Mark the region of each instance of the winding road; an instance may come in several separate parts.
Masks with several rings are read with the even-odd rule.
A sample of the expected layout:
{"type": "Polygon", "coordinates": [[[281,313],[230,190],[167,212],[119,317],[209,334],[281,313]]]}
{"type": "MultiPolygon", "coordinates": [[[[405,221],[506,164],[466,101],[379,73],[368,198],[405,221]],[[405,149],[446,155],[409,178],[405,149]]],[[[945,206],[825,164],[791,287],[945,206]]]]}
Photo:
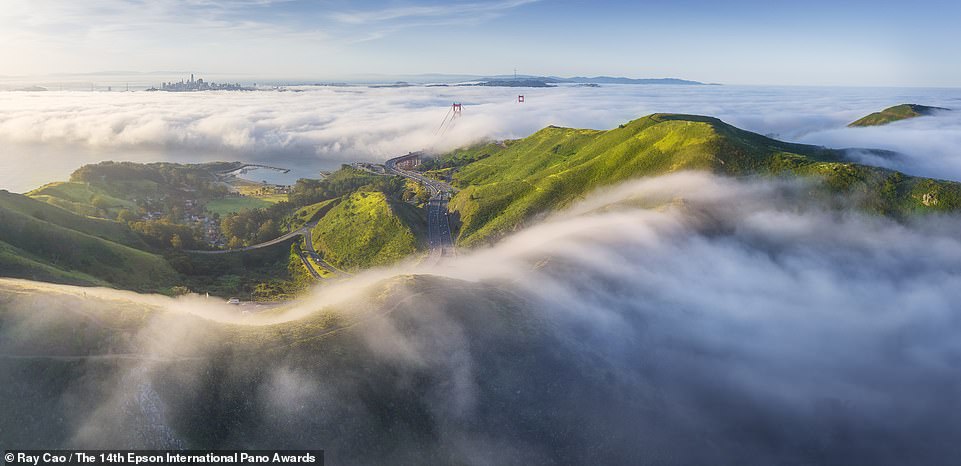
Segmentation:
{"type": "Polygon", "coordinates": [[[277,238],[261,243],[240,248],[220,250],[185,250],[185,252],[200,254],[225,254],[237,252],[249,251],[263,248],[275,245],[283,242],[298,236],[308,236],[310,231],[316,224],[316,221],[312,224],[308,224],[300,228],[277,238]]]}
{"type": "Polygon", "coordinates": [[[284,235],[265,242],[240,248],[221,250],[185,250],[185,252],[210,255],[219,254],[225,254],[248,251],[269,247],[286,241],[299,236],[304,236],[307,252],[300,251],[300,258],[310,274],[315,278],[323,278],[323,276],[314,266],[309,258],[313,259],[314,263],[322,268],[331,274],[348,276],[351,274],[338,269],[327,262],[317,253],[312,244],[311,232],[318,222],[314,221],[303,226],[284,235]]]}

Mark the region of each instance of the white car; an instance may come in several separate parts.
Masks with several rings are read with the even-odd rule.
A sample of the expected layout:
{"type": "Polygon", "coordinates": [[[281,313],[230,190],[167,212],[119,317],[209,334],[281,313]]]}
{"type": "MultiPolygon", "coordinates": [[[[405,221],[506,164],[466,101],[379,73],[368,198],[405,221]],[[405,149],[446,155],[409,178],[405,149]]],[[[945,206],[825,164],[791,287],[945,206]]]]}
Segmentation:
{"type": "Polygon", "coordinates": [[[240,298],[231,297],[233,298],[229,298],[227,302],[229,304],[238,305],[242,302],[238,299],[240,298]]]}

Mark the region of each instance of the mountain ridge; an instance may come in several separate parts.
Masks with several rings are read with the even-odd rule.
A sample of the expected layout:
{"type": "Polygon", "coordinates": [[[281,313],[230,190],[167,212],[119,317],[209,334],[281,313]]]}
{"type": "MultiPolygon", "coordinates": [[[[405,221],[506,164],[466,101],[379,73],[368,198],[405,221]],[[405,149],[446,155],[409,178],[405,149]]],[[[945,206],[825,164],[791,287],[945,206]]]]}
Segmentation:
{"type": "Polygon", "coordinates": [[[780,141],[734,127],[714,117],[662,113],[645,116],[608,131],[565,128],[549,126],[526,138],[498,144],[490,143],[440,156],[439,163],[425,165],[426,170],[456,158],[460,161],[445,168],[444,176],[451,176],[455,186],[462,190],[452,198],[450,205],[459,228],[457,242],[463,246],[487,244],[527,224],[538,216],[568,205],[591,190],[634,178],[659,175],[685,170],[703,170],[726,176],[798,176],[820,178],[826,190],[848,196],[860,191],[868,195],[859,196],[863,209],[901,218],[915,212],[961,209],[961,184],[908,176],[892,170],[857,164],[845,157],[846,151],[780,141]]]}

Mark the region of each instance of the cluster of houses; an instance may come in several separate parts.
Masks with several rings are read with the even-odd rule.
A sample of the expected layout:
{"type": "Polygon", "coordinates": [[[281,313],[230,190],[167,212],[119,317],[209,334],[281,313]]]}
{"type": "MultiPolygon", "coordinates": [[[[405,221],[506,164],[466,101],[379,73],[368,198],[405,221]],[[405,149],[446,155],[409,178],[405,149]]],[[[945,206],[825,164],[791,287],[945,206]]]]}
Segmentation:
{"type": "MultiPolygon", "coordinates": [[[[215,247],[225,247],[227,240],[221,233],[220,225],[218,220],[207,215],[203,203],[197,200],[188,199],[183,201],[184,215],[182,220],[184,224],[189,225],[202,232],[204,241],[208,244],[215,247]]],[[[257,195],[284,194],[290,194],[292,187],[288,185],[272,184],[264,183],[263,187],[259,189],[257,195]]],[[[146,221],[160,221],[167,215],[161,211],[147,211],[140,217],[146,221]]],[[[243,193],[234,191],[227,193],[227,197],[244,197],[243,193]]],[[[148,199],[148,204],[152,203],[153,199],[148,199]]]]}
{"type": "Polygon", "coordinates": [[[184,201],[184,222],[194,227],[202,232],[204,241],[209,245],[219,247],[226,245],[226,239],[221,235],[219,222],[213,218],[207,216],[203,205],[197,201],[188,199],[184,201]]]}

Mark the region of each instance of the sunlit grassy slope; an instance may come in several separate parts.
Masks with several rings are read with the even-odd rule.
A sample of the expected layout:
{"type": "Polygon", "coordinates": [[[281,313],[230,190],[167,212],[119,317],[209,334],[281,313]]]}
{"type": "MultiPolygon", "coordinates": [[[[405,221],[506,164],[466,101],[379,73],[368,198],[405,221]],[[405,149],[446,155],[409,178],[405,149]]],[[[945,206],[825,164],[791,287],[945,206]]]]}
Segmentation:
{"type": "Polygon", "coordinates": [[[383,193],[375,191],[362,191],[348,195],[321,218],[312,232],[314,247],[323,254],[327,261],[338,267],[351,270],[366,267],[389,264],[412,254],[423,248],[425,235],[425,220],[421,211],[408,204],[388,199],[383,193]]]}
{"type": "Polygon", "coordinates": [[[138,248],[146,247],[141,238],[123,224],[118,222],[96,218],[90,218],[78,215],[73,212],[22,195],[0,190],[0,211],[16,212],[45,222],[118,243],[138,248]]]}
{"type": "Polygon", "coordinates": [[[457,158],[475,160],[461,167],[453,180],[461,190],[449,203],[462,222],[457,242],[464,247],[487,243],[517,229],[538,215],[564,207],[594,189],[637,177],[658,175],[684,170],[704,170],[731,176],[760,175],[815,175],[823,178],[826,188],[842,194],[858,194],[857,199],[866,209],[886,214],[900,215],[917,210],[940,210],[961,208],[961,184],[908,177],[894,171],[848,163],[843,157],[843,152],[812,146],[782,142],[736,128],[714,118],[689,115],[653,114],[608,131],[548,127],[527,138],[501,145],[489,144],[458,153],[457,158]]]}
{"type": "Polygon", "coordinates": [[[341,201],[341,198],[335,198],[309,205],[301,208],[294,212],[290,219],[289,230],[295,230],[307,224],[317,220],[324,215],[341,201]]]}
{"type": "Polygon", "coordinates": [[[0,194],[0,275],[66,283],[102,285],[106,283],[125,288],[147,291],[157,290],[174,285],[176,281],[176,273],[162,257],[135,248],[130,246],[144,247],[142,241],[121,223],[81,216],[28,197],[3,191],[0,194]]]}
{"type": "Polygon", "coordinates": [[[915,104],[902,104],[887,108],[881,111],[870,114],[849,124],[849,127],[879,126],[898,121],[931,114],[937,111],[944,111],[949,109],[937,107],[933,107],[915,104]]]}
{"type": "Polygon", "coordinates": [[[28,196],[85,216],[99,216],[102,210],[106,212],[107,216],[114,217],[119,209],[130,209],[135,211],[137,207],[134,202],[112,196],[101,189],[84,182],[56,182],[50,183],[27,193],[28,196]]]}
{"type": "Polygon", "coordinates": [[[25,278],[39,281],[68,284],[96,286],[110,286],[109,283],[85,273],[58,268],[46,262],[41,258],[21,249],[0,241],[0,276],[7,277],[25,278]]]}

